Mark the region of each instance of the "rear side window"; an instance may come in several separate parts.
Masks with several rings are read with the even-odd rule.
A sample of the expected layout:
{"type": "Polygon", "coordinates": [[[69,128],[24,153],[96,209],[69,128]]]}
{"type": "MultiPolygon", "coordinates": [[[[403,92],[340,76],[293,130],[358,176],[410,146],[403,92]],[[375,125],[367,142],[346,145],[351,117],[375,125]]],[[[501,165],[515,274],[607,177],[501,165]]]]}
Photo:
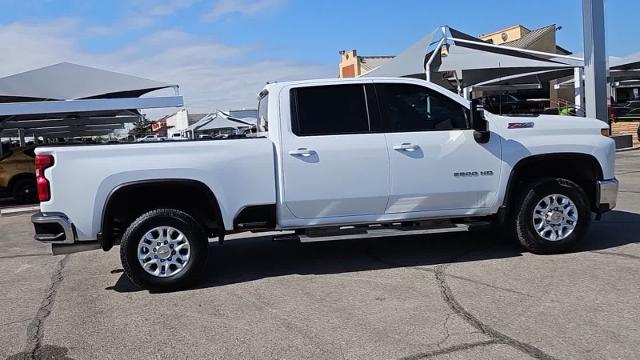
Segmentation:
{"type": "Polygon", "coordinates": [[[264,91],[259,96],[258,113],[258,117],[257,132],[264,132],[268,131],[268,92],[264,91]]]}
{"type": "Polygon", "coordinates": [[[294,134],[301,136],[328,135],[363,133],[369,132],[369,122],[364,85],[337,85],[297,88],[291,90],[292,118],[292,126],[294,134]]]}
{"type": "Polygon", "coordinates": [[[469,116],[468,111],[464,106],[442,94],[425,87],[409,84],[381,84],[376,86],[376,91],[380,99],[383,115],[383,127],[385,132],[400,132],[442,130],[465,129],[469,128],[468,120],[469,116]]]}

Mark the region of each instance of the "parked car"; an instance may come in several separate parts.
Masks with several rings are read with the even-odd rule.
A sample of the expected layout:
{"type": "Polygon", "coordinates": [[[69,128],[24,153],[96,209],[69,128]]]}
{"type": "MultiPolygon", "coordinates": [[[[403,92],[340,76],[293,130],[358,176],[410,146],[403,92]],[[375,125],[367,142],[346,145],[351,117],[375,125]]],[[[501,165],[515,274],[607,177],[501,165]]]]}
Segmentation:
{"type": "Polygon", "coordinates": [[[34,157],[35,159],[34,147],[10,150],[6,153],[0,156],[0,191],[9,193],[17,202],[22,203],[37,202],[37,196],[34,157]]]}
{"type": "Polygon", "coordinates": [[[481,103],[484,109],[494,114],[539,114],[545,111],[545,101],[522,100],[512,95],[504,94],[500,95],[494,95],[486,96],[481,98],[481,103]]]}
{"type": "Polygon", "coordinates": [[[617,121],[635,121],[640,120],[640,108],[633,108],[623,112],[623,113],[616,114],[615,119],[617,121]]]}
{"type": "Polygon", "coordinates": [[[469,102],[445,89],[419,79],[368,78],[364,79],[332,79],[268,84],[259,95],[258,136],[244,139],[168,144],[42,148],[37,149],[38,178],[41,212],[32,216],[37,240],[53,244],[54,253],[100,248],[107,250],[119,242],[121,260],[126,275],[137,284],[148,289],[165,290],[186,287],[203,271],[209,251],[207,239],[217,237],[222,244],[225,234],[248,231],[295,231],[274,237],[307,242],[469,230],[474,227],[500,225],[511,229],[525,249],[541,254],[565,252],[583,240],[593,212],[599,215],[615,207],[618,187],[614,174],[615,142],[604,134],[609,127],[598,119],[541,115],[524,118],[495,115],[478,110],[476,102],[469,102]]]}
{"type": "Polygon", "coordinates": [[[167,138],[167,140],[174,141],[182,141],[189,140],[188,138],[183,136],[179,133],[175,133],[173,134],[167,138]]]}
{"type": "Polygon", "coordinates": [[[156,135],[147,135],[143,137],[136,140],[138,142],[155,142],[164,141],[165,139],[166,138],[156,135]]]}
{"type": "MultiPolygon", "coordinates": [[[[640,108],[640,100],[629,100],[619,104],[609,106],[609,118],[620,118],[625,116],[636,109],[640,108]]],[[[637,116],[637,111],[635,113],[637,116]]]]}

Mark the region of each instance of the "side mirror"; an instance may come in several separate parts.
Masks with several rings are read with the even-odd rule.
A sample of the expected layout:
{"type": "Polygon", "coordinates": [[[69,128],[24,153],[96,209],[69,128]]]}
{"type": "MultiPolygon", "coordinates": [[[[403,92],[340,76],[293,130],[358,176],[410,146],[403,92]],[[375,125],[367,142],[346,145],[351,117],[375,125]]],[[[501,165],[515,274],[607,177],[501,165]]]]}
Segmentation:
{"type": "Polygon", "coordinates": [[[470,106],[470,117],[471,125],[474,131],[474,139],[479,143],[486,143],[489,141],[490,137],[489,125],[487,120],[484,117],[483,111],[479,110],[479,103],[478,99],[472,99],[470,106]]]}

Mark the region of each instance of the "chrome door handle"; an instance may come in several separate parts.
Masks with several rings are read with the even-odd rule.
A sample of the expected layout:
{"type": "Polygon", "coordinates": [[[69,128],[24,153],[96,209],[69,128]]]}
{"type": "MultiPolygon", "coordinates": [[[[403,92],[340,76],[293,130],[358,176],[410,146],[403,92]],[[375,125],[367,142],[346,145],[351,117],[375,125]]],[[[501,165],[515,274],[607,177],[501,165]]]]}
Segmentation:
{"type": "Polygon", "coordinates": [[[315,151],[310,149],[304,148],[297,148],[299,149],[289,151],[288,154],[294,156],[300,156],[307,157],[312,155],[316,152],[315,151]]]}
{"type": "Polygon", "coordinates": [[[402,151],[414,151],[420,148],[419,147],[419,146],[414,144],[408,143],[402,143],[401,145],[397,145],[393,146],[394,151],[395,150],[402,151]]]}

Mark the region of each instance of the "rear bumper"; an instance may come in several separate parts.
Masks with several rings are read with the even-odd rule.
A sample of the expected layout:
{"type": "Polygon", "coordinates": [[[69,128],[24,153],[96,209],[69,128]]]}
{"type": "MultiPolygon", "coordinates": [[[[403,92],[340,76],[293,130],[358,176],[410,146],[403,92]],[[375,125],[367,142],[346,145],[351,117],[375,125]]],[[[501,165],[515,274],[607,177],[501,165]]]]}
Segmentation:
{"type": "Polygon", "coordinates": [[[47,213],[39,212],[31,216],[31,220],[34,226],[35,232],[34,239],[41,242],[55,244],[72,244],[76,242],[76,238],[73,224],[70,221],[67,216],[61,213],[53,212],[47,213]]]}
{"type": "Polygon", "coordinates": [[[619,183],[617,179],[613,178],[614,179],[602,180],[597,182],[597,205],[600,213],[611,210],[616,207],[617,202],[617,198],[619,187],[619,183]]]}
{"type": "Polygon", "coordinates": [[[96,240],[79,241],[76,235],[75,227],[65,214],[56,212],[40,212],[32,215],[31,220],[34,226],[35,232],[34,239],[44,243],[48,243],[52,245],[52,251],[53,255],[67,254],[98,249],[101,247],[96,240]]]}

